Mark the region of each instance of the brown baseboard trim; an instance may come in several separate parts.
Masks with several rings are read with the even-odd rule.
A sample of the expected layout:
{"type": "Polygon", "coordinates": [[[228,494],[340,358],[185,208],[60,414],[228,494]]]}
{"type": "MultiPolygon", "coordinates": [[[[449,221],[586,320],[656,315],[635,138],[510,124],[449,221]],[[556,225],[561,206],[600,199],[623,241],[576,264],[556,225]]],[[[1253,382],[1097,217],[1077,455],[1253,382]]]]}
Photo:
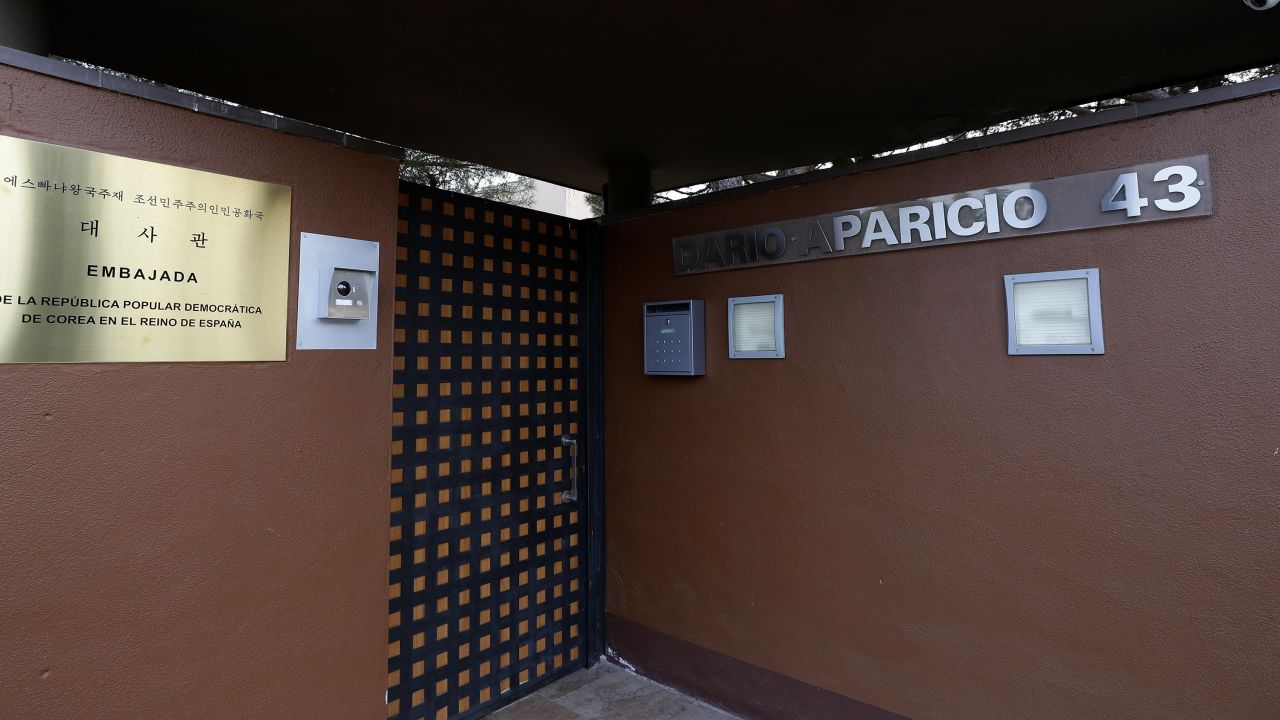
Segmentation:
{"type": "Polygon", "coordinates": [[[644,676],[751,720],[911,720],[904,716],[831,692],[660,632],[608,612],[607,617],[607,640],[609,656],[624,661],[644,676]]]}

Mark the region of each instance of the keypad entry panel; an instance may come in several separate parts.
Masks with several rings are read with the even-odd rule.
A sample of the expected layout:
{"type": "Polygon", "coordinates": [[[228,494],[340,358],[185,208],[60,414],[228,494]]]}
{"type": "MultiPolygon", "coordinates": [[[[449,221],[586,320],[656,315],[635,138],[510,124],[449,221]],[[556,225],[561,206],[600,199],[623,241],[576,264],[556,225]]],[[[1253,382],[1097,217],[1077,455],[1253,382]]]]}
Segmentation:
{"type": "Polygon", "coordinates": [[[644,322],[645,354],[644,369],[646,374],[695,376],[705,374],[703,306],[702,301],[688,300],[645,304],[644,322]]]}

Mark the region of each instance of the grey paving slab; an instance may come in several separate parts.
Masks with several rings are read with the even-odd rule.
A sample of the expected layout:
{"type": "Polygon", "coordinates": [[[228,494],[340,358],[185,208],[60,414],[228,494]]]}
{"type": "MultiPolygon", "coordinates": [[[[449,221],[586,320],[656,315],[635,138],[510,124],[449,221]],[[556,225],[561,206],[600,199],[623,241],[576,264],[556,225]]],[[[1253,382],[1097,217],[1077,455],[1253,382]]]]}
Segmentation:
{"type": "Polygon", "coordinates": [[[610,663],[600,662],[591,668],[579,670],[541,689],[537,694],[550,699],[558,699],[598,679],[608,672],[623,671],[610,663]]]}
{"type": "Polygon", "coordinates": [[[737,716],[714,707],[698,701],[693,701],[686,705],[681,714],[677,716],[677,720],[742,720],[737,716]]]}
{"type": "Polygon", "coordinates": [[[538,694],[534,693],[501,710],[485,717],[494,720],[587,720],[580,715],[538,694]]]}
{"type": "Polygon", "coordinates": [[[597,692],[589,687],[561,699],[560,703],[566,705],[583,716],[592,720],[673,720],[683,712],[685,705],[683,701],[669,693],[654,688],[626,689],[620,692],[606,691],[597,692]]]}
{"type": "Polygon", "coordinates": [[[544,688],[524,699],[490,716],[495,720],[741,720],[735,716],[694,699],[610,663],[602,662],[592,668],[578,671],[544,688]]]}

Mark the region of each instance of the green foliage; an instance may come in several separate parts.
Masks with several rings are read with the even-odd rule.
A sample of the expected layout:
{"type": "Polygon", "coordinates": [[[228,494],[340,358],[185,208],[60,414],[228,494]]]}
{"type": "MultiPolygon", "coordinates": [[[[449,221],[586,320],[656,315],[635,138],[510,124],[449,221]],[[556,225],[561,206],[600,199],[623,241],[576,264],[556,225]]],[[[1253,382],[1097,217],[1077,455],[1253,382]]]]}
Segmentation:
{"type": "MultiPolygon", "coordinates": [[[[1029,115],[986,127],[927,140],[913,146],[877,153],[873,157],[884,157],[924,147],[936,146],[1083,115],[1088,115],[1126,105],[1177,96],[1273,76],[1280,75],[1280,64],[1273,64],[1236,73],[1217,75],[1166,87],[1029,115]]],[[[831,162],[763,173],[758,173],[723,179],[655,195],[654,202],[660,202],[709,193],[772,179],[803,174],[817,169],[854,164],[869,158],[838,158],[831,162]]]]}
{"type": "MultiPolygon", "coordinates": [[[[488,167],[409,149],[401,166],[401,179],[516,205],[531,206],[534,196],[533,180],[488,167]]],[[[921,147],[948,143],[1098,112],[1121,106],[1180,95],[1280,74],[1280,63],[1228,75],[1220,75],[1167,87],[1025,116],[986,127],[939,138],[908,148],[879,153],[875,157],[890,155],[921,147]]],[[[830,167],[850,165],[869,158],[841,158],[828,162],[727,178],[656,194],[653,202],[658,203],[725,190],[784,177],[795,176],[830,167]]],[[[588,194],[586,198],[594,216],[604,216],[604,197],[588,194]]]]}
{"type": "Polygon", "coordinates": [[[532,205],[535,192],[532,179],[516,175],[486,166],[453,159],[417,150],[407,150],[400,169],[400,179],[433,187],[510,204],[527,207],[532,205]]]}

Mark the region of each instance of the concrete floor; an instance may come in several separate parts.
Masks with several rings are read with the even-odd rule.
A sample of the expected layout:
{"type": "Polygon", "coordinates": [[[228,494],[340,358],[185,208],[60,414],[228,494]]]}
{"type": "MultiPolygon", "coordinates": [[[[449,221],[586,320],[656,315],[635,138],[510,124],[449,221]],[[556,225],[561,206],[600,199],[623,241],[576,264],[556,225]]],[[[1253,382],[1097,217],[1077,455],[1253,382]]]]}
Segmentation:
{"type": "Polygon", "coordinates": [[[639,676],[609,662],[601,662],[591,668],[578,671],[489,716],[486,720],[739,720],[739,718],[639,676]]]}

